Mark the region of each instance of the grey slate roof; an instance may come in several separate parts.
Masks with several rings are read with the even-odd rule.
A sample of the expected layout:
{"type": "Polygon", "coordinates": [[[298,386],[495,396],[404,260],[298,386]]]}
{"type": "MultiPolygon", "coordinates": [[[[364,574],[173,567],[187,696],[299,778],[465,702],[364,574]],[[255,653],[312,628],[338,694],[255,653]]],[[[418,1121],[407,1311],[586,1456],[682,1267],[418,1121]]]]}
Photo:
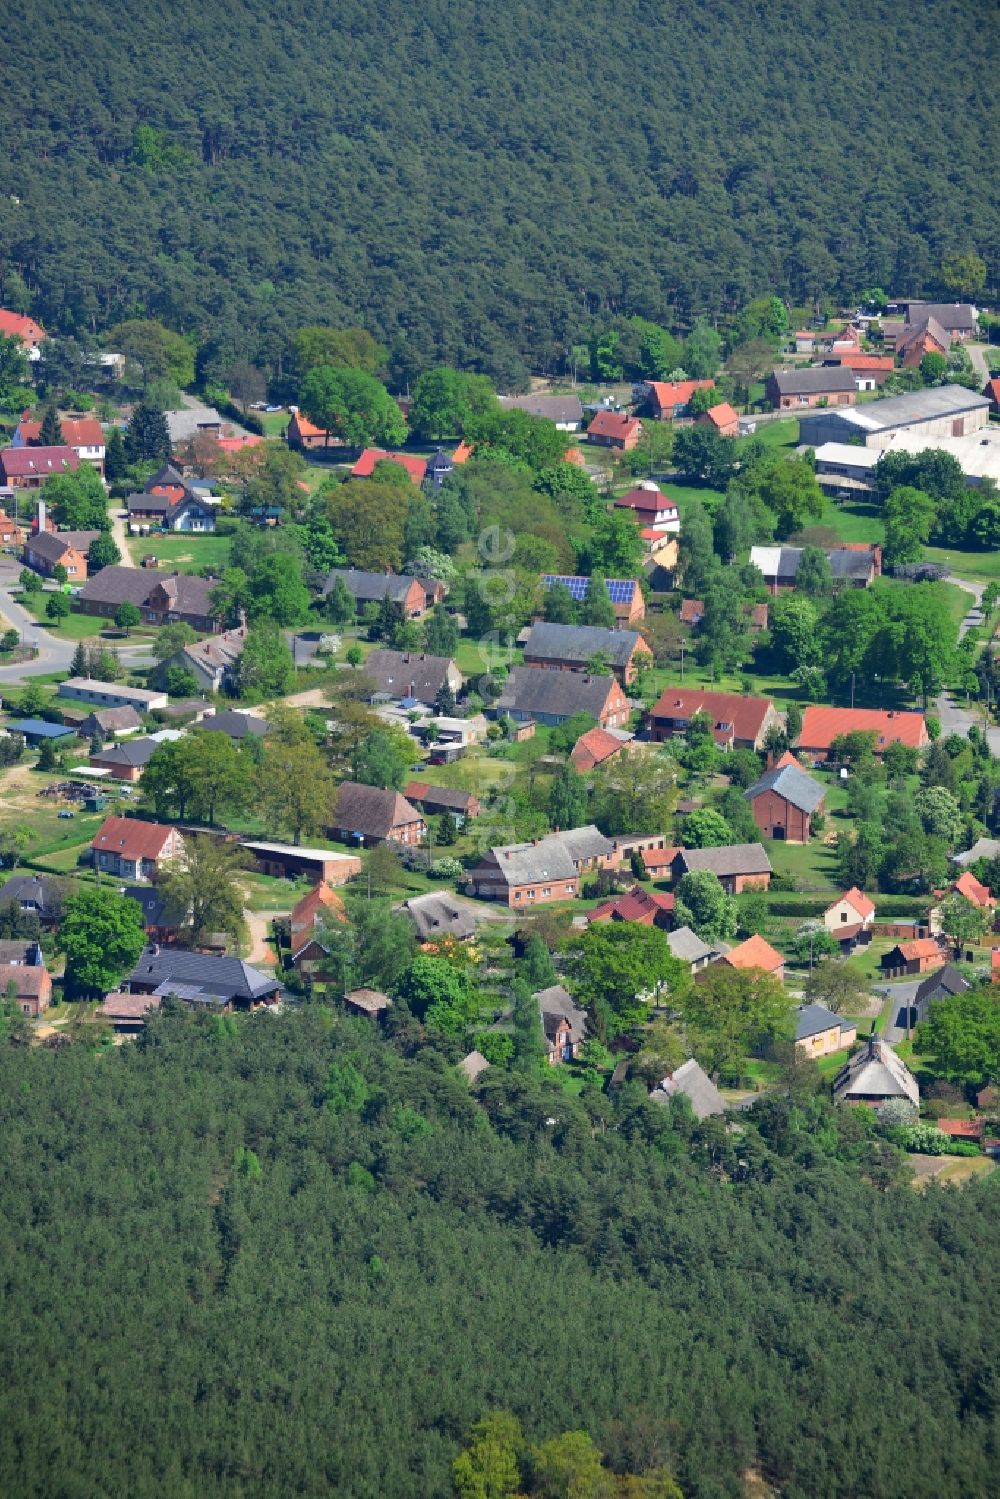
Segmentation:
{"type": "Polygon", "coordinates": [[[650,1094],[650,1100],[663,1104],[678,1094],[684,1094],[689,1100],[695,1117],[701,1120],[710,1116],[724,1114],[726,1105],[718,1089],[694,1058],[690,1058],[661,1082],[660,1086],[650,1094]]]}
{"type": "Polygon", "coordinates": [[[490,852],[501,876],[509,885],[543,884],[548,881],[565,881],[577,879],[577,869],[565,845],[557,839],[547,838],[534,843],[524,843],[494,847],[490,852]]]}
{"type": "Polygon", "coordinates": [[[131,768],[147,766],[154,752],[161,746],[158,741],[150,737],[140,737],[112,746],[107,746],[91,758],[102,766],[119,766],[131,768]]]}
{"type": "Polygon", "coordinates": [[[583,418],[583,408],[579,397],[571,395],[528,395],[499,397],[500,405],[506,409],[519,409],[532,415],[547,418],[558,423],[581,423],[583,418]]]}
{"type": "Polygon", "coordinates": [[[423,941],[432,940],[448,935],[460,940],[474,936],[477,924],[471,912],[456,901],[448,892],[432,892],[407,900],[402,907],[413,922],[419,939],[423,941]]]}
{"type": "Polygon", "coordinates": [[[577,1044],[584,1041],[586,1034],[586,1012],[578,1007],[567,990],[560,983],[535,992],[534,997],[538,1003],[544,1031],[547,1039],[553,1039],[560,1018],[569,1021],[572,1043],[577,1044]]]}
{"type": "Polygon", "coordinates": [[[908,314],[911,321],[915,322],[933,318],[945,328],[951,327],[970,332],[974,331],[976,326],[975,310],[971,304],[956,303],[950,304],[943,304],[920,302],[909,302],[908,307],[908,314]]]}
{"type": "MultiPolygon", "coordinates": [[[[804,548],[783,546],[757,546],[750,549],[750,564],[757,566],[766,577],[774,577],[781,581],[792,583],[796,579],[804,548]]],[[[830,565],[832,578],[839,580],[867,579],[872,569],[873,561],[872,553],[867,550],[862,551],[846,548],[823,548],[830,565]]]]}
{"type": "Polygon", "coordinates": [[[822,1005],[816,1004],[804,1004],[796,1008],[796,1017],[795,1040],[800,1041],[821,1033],[836,1026],[853,1026],[842,1017],[822,1005]]]}
{"type": "Polygon", "coordinates": [[[58,564],[68,548],[72,548],[86,555],[93,540],[101,534],[98,530],[84,531],[43,532],[31,537],[27,544],[26,550],[54,565],[58,564]]]}
{"type": "Polygon", "coordinates": [[[575,662],[582,666],[599,654],[613,667],[623,668],[627,666],[641,636],[635,631],[621,631],[593,626],[580,626],[538,622],[532,626],[524,645],[525,658],[537,658],[542,660],[575,662]]]}
{"type": "Polygon", "coordinates": [[[768,874],[773,872],[766,852],[760,843],[751,843],[701,849],[680,849],[678,856],[684,866],[686,872],[707,869],[721,877],[741,875],[768,874]]]}
{"type": "Polygon", "coordinates": [[[548,836],[552,839],[558,839],[566,849],[574,863],[587,861],[600,857],[608,857],[614,853],[614,844],[600,832],[594,824],[561,831],[548,836]]]}
{"type": "Polygon", "coordinates": [[[596,720],[600,718],[615,680],[611,675],[597,675],[568,671],[552,671],[527,666],[513,668],[510,672],[502,694],[494,706],[498,712],[513,710],[533,715],[547,715],[568,718],[580,713],[587,713],[596,720]]]}
{"type": "MultiPolygon", "coordinates": [[[[130,494],[126,500],[126,508],[130,514],[138,513],[145,514],[160,514],[165,515],[170,505],[169,495],[140,492],[130,494]]],[[[184,483],[179,477],[176,483],[184,483]]]]}
{"type": "Polygon", "coordinates": [[[812,814],[825,799],[826,789],[805,771],[793,766],[787,765],[769,771],[745,791],[745,798],[751,802],[758,796],[769,791],[773,791],[805,814],[812,814]]]}
{"type": "Polygon", "coordinates": [[[45,876],[31,875],[11,875],[0,889],[0,906],[13,902],[24,908],[35,910],[43,918],[54,916],[62,906],[63,889],[56,880],[45,876]]]}
{"type": "Polygon", "coordinates": [[[449,669],[454,663],[448,658],[416,652],[406,652],[387,649],[375,649],[366,657],[362,668],[365,675],[371,677],[379,691],[397,697],[411,697],[428,704],[433,704],[438,693],[448,679],[449,669]]]}
{"type": "Polygon", "coordinates": [[[129,984],[176,994],[179,989],[194,993],[183,993],[178,997],[217,996],[225,1000],[236,999],[252,1000],[271,993],[281,987],[275,977],[264,973],[238,958],[214,956],[172,947],[155,951],[149,947],[145,950],[129,979],[129,984]]]}
{"type": "Polygon", "coordinates": [[[270,726],[266,720],[258,716],[233,710],[216,713],[200,720],[195,728],[211,732],[223,732],[235,739],[242,739],[252,735],[263,736],[270,732],[270,726]]]}
{"type": "Polygon", "coordinates": [[[707,944],[689,927],[683,926],[666,934],[671,953],[679,960],[693,964],[707,959],[715,953],[716,949],[707,944]]]}
{"type": "Polygon", "coordinates": [[[779,395],[817,394],[856,391],[856,383],[854,373],[846,366],[834,366],[791,370],[775,370],[773,376],[779,395]]]}
{"type": "Polygon", "coordinates": [[[336,810],[332,825],[339,830],[350,834],[368,837],[384,838],[395,827],[422,822],[421,814],[400,792],[344,780],[338,788],[336,810]]]}
{"type": "Polygon", "coordinates": [[[114,565],[103,568],[84,583],[79,596],[82,601],[112,605],[116,606],[127,601],[142,607],[158,574],[152,570],[114,565]]]}
{"type": "Polygon", "coordinates": [[[928,975],[917,987],[914,998],[915,1003],[942,998],[966,992],[972,987],[971,983],[953,964],[945,964],[941,969],[928,975]]]}
{"type": "Polygon", "coordinates": [[[180,926],[183,915],[170,905],[165,894],[155,886],[142,886],[126,887],[121,892],[124,896],[137,902],[142,909],[144,926],[149,927],[169,928],[180,926]]]}
{"type": "Polygon", "coordinates": [[[349,593],[357,600],[368,602],[381,602],[387,593],[391,602],[401,604],[415,580],[424,588],[425,584],[411,575],[375,573],[356,569],[333,569],[324,581],[322,592],[325,597],[330,593],[337,578],[342,579],[349,593]]]}

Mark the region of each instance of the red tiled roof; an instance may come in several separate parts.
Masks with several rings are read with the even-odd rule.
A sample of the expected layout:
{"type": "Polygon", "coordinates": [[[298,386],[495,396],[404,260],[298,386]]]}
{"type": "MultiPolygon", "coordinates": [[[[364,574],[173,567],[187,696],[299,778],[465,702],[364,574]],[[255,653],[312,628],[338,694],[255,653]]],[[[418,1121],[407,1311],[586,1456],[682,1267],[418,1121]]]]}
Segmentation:
{"type": "Polygon", "coordinates": [[[32,343],[44,338],[45,334],[40,324],[29,317],[4,309],[0,309],[0,334],[9,337],[16,337],[25,342],[32,343]]]}
{"type": "Polygon", "coordinates": [[[989,889],[978,880],[971,871],[965,870],[954,883],[954,890],[963,896],[972,904],[978,907],[991,908],[996,904],[989,889]]]}
{"type": "Polygon", "coordinates": [[[773,769],[780,769],[789,766],[796,768],[801,768],[798,760],[794,754],[787,749],[775,763],[773,769]]]}
{"type": "Polygon", "coordinates": [[[467,462],[472,455],[473,451],[472,446],[463,440],[460,442],[452,455],[452,462],[457,465],[467,462]]]}
{"type": "Polygon", "coordinates": [[[221,437],[217,439],[217,444],[220,450],[228,453],[240,451],[244,448],[254,447],[263,443],[265,439],[261,434],[248,433],[237,436],[227,437],[221,437]]]}
{"type": "Polygon", "coordinates": [[[0,964],[0,988],[5,993],[11,982],[15,985],[17,997],[40,996],[48,984],[50,976],[45,966],[18,964],[0,964]]]}
{"type": "Polygon", "coordinates": [[[80,456],[69,446],[8,448],[0,452],[0,463],[7,478],[17,477],[30,478],[36,476],[45,476],[70,470],[76,470],[80,464],[80,456]]]}
{"type": "Polygon", "coordinates": [[[707,691],[696,689],[688,691],[682,688],[672,687],[665,690],[649,712],[653,720],[660,718],[689,720],[699,713],[707,714],[716,728],[721,725],[731,725],[734,739],[753,741],[760,735],[768,712],[773,706],[773,700],[732,693],[707,691]]]}
{"type": "Polygon", "coordinates": [[[728,402],[722,402],[708,410],[705,414],[715,427],[720,428],[726,427],[738,422],[738,414],[728,402]]]}
{"type": "Polygon", "coordinates": [[[905,961],[912,961],[932,957],[940,957],[940,947],[934,939],[926,938],[898,944],[898,951],[905,961]]]}
{"type": "Polygon", "coordinates": [[[875,914],[875,904],[856,887],[851,887],[827,909],[831,909],[842,901],[847,901],[863,920],[875,914]]]}
{"type": "MultiPolygon", "coordinates": [[[[93,418],[75,419],[61,416],[60,425],[65,445],[69,447],[104,447],[105,437],[100,422],[93,418]]],[[[41,422],[22,419],[18,425],[22,440],[27,444],[37,444],[41,430],[41,422]]]]}
{"type": "Polygon", "coordinates": [[[678,617],[682,623],[694,625],[704,617],[705,607],[702,601],[694,599],[686,599],[682,602],[678,617]]]}
{"type": "Polygon", "coordinates": [[[581,735],[571,751],[570,758],[577,770],[589,770],[603,763],[621,751],[625,742],[600,727],[594,727],[581,735]]]}
{"type": "Polygon", "coordinates": [[[314,930],[317,920],[323,915],[341,922],[347,921],[344,903],[338,894],[324,881],[320,881],[296,903],[290,914],[290,929],[293,939],[298,939],[314,930]]]}
{"type": "Polygon", "coordinates": [[[722,961],[737,969],[760,969],[766,972],[772,972],[784,965],[784,958],[760,934],[754,934],[745,941],[732,949],[724,957],[722,961]]]}
{"type": "Polygon", "coordinates": [[[834,739],[851,732],[874,732],[876,736],[876,752],[884,749],[888,743],[897,742],[916,748],[928,743],[924,714],[910,711],[891,711],[810,706],[805,709],[798,743],[805,750],[828,750],[834,739]]]}
{"type": "Polygon", "coordinates": [[[675,905],[675,896],[671,893],[645,891],[640,885],[629,891],[594,908],[589,918],[591,923],[611,920],[630,921],[651,925],[659,912],[672,913],[675,905]]]}
{"type": "Polygon", "coordinates": [[[292,413],[289,425],[290,429],[293,424],[301,438],[326,436],[326,430],[313,423],[300,412],[292,413]]]}
{"type": "Polygon", "coordinates": [[[353,478],[366,478],[371,476],[377,463],[387,461],[395,462],[403,467],[413,482],[419,485],[425,477],[427,465],[426,460],[415,456],[381,450],[374,448],[366,448],[350,472],[353,478]]]}
{"type": "Polygon", "coordinates": [[[848,351],[840,355],[840,364],[853,370],[866,371],[892,371],[894,367],[894,359],[890,356],[879,356],[860,354],[848,351]]]}
{"type": "Polygon", "coordinates": [[[937,1128],[951,1138],[978,1141],[983,1137],[985,1123],[983,1119],[966,1120],[956,1119],[940,1119],[936,1121],[937,1128]]]}
{"type": "Polygon", "coordinates": [[[647,487],[639,485],[614,500],[615,508],[628,508],[640,515],[647,513],[652,516],[661,511],[671,511],[678,513],[678,503],[656,486],[647,487]]]}
{"type": "Polygon", "coordinates": [[[642,425],[639,420],[624,413],[602,410],[597,413],[587,429],[587,436],[601,436],[624,440],[642,425]]]}
{"type": "Polygon", "coordinates": [[[989,397],[995,406],[1000,407],[1000,376],[989,380],[983,390],[983,394],[989,397]]]}
{"type": "Polygon", "coordinates": [[[648,385],[661,409],[687,406],[695,390],[711,388],[714,382],[710,379],[667,382],[648,382],[648,385]]]}
{"type": "Polygon", "coordinates": [[[172,827],[109,814],[91,844],[93,850],[119,854],[130,861],[158,859],[174,831],[172,827]]]}

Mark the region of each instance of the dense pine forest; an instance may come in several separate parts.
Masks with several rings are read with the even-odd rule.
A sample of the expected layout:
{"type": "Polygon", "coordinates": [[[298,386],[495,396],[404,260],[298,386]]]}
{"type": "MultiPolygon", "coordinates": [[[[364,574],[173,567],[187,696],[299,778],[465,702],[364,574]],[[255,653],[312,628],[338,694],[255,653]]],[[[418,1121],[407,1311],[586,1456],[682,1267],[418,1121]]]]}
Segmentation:
{"type": "Polygon", "coordinates": [[[686,1499],[737,1499],[750,1472],[787,1499],[962,1499],[995,1491],[1000,1321],[993,1184],[918,1192],[894,1182],[895,1164],[850,1111],[835,1114],[805,1076],[759,1107],[740,1132],[645,1102],[643,1090],[569,1098],[553,1083],[496,1072],[474,1094],[441,1051],[412,1049],[406,1025],[394,1041],[315,1008],[282,1017],[153,1017],[143,1040],[118,1051],[0,1049],[0,1263],[3,1267],[0,1421],[0,1492],[25,1496],[449,1495],[452,1463],[475,1420],[498,1407],[515,1413],[533,1443],[582,1427],[618,1471],[672,1470],[686,1499]]]}
{"type": "Polygon", "coordinates": [[[879,284],[903,294],[936,289],[943,257],[972,247],[986,259],[994,288],[1000,265],[995,158],[996,10],[963,0],[902,7],[892,0],[689,5],[680,0],[480,6],[457,0],[303,7],[280,0],[244,0],[238,7],[192,0],[139,8],[113,0],[76,7],[38,0],[9,8],[1,61],[0,282],[4,304],[35,312],[54,332],[97,331],[135,313],[160,319],[226,360],[248,357],[272,367],[302,323],[363,324],[386,344],[406,346],[401,368],[448,362],[506,378],[564,367],[565,350],[604,317],[634,313],[683,331],[697,314],[724,315],[764,291],[800,300],[879,284]]]}

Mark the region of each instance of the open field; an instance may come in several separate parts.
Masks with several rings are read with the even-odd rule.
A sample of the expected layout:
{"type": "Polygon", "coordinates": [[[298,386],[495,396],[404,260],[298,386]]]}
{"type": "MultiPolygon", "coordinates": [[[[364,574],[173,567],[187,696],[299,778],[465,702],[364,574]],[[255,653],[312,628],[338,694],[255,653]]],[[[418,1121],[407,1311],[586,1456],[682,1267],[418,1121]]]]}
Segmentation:
{"type": "Polygon", "coordinates": [[[226,536],[208,535],[178,534],[159,534],[127,538],[133,563],[138,566],[144,556],[155,555],[161,568],[195,574],[205,568],[220,570],[227,565],[230,551],[230,538],[226,536]]]}
{"type": "Polygon", "coordinates": [[[995,1171],[997,1162],[987,1156],[954,1157],[926,1155],[915,1153],[908,1156],[908,1161],[914,1172],[913,1188],[922,1192],[932,1180],[944,1185],[959,1186],[975,1179],[980,1179],[990,1175],[995,1171]]]}

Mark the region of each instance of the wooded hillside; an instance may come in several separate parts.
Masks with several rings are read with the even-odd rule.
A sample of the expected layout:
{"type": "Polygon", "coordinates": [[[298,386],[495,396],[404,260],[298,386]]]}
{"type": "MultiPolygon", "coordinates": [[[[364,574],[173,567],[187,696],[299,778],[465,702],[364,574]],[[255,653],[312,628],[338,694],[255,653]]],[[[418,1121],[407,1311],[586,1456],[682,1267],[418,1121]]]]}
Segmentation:
{"type": "Polygon", "coordinates": [[[554,6],[351,0],[310,11],[284,0],[245,0],[234,8],[192,0],[139,9],[116,0],[74,8],[44,0],[10,12],[1,64],[0,277],[6,306],[25,300],[53,331],[107,327],[138,309],[227,353],[272,363],[300,323],[364,324],[387,343],[405,339],[414,368],[443,361],[504,375],[554,366],[602,313],[636,313],[684,329],[698,312],[725,313],[763,290],[801,298],[880,284],[902,294],[933,287],[944,255],[974,247],[998,273],[994,111],[997,29],[970,0],[901,7],[892,0],[691,5],[569,0],[554,6]]]}
{"type": "Polygon", "coordinates": [[[995,1246],[996,1188],[990,1183],[957,1191],[890,1186],[893,1166],[856,1112],[832,1110],[804,1078],[747,1117],[743,1134],[649,1102],[629,1085],[613,1106],[598,1090],[571,1100],[552,1081],[489,1073],[478,1103],[440,1050],[410,1056],[366,1027],[312,1009],[283,1017],[152,1017],[143,1040],[117,1051],[0,1047],[0,1491],[14,1495],[365,1496],[450,1494],[452,1462],[474,1420],[498,1406],[517,1412],[531,1442],[584,1426],[621,1471],[665,1463],[688,1499],[739,1499],[747,1470],[759,1470],[786,1499],[964,1499],[994,1490],[1000,1321],[995,1246]]]}

